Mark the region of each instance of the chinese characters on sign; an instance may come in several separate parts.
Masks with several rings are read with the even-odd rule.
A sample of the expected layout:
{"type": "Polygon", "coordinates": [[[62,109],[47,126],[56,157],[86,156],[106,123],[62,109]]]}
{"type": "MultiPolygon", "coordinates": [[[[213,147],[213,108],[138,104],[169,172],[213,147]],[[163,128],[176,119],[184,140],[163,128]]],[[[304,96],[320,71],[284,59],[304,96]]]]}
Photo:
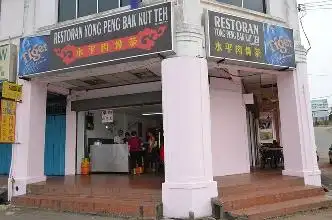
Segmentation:
{"type": "Polygon", "coordinates": [[[293,31],[289,29],[277,26],[267,24],[234,16],[224,14],[211,11],[208,11],[209,56],[216,58],[223,58],[240,61],[244,61],[263,64],[286,67],[295,67],[295,59],[293,37],[293,31]]]}
{"type": "Polygon", "coordinates": [[[104,124],[109,123],[113,123],[114,119],[113,118],[113,110],[102,110],[102,115],[101,113],[102,119],[102,123],[104,124]]]}
{"type": "Polygon", "coordinates": [[[19,84],[11,83],[6,81],[2,83],[2,93],[1,97],[5,99],[8,99],[16,101],[21,101],[22,95],[22,85],[17,85],[19,84]]]}
{"type": "Polygon", "coordinates": [[[1,99],[1,108],[0,135],[0,143],[14,143],[15,141],[15,135],[16,115],[16,102],[11,100],[1,99]]]}
{"type": "Polygon", "coordinates": [[[172,36],[172,4],[168,2],[148,7],[137,9],[82,23],[54,30],[51,31],[49,43],[50,59],[50,64],[51,70],[57,70],[80,66],[131,58],[135,58],[141,56],[146,56],[159,53],[173,51],[172,36]]]}
{"type": "Polygon", "coordinates": [[[139,57],[146,57],[161,53],[173,53],[172,6],[171,2],[163,3],[124,12],[101,18],[57,29],[51,31],[50,35],[21,38],[20,51],[19,59],[20,65],[19,75],[22,77],[46,72],[62,70],[101,63],[127,59],[136,59],[139,57]]]}

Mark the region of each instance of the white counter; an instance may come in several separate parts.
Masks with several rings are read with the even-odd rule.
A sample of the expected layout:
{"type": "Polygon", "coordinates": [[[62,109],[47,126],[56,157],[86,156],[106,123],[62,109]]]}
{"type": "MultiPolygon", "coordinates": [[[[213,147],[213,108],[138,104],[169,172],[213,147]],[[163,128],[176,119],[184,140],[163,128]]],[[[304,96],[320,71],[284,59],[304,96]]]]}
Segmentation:
{"type": "Polygon", "coordinates": [[[124,173],[129,171],[128,162],[128,145],[126,144],[104,144],[100,146],[92,145],[90,147],[91,169],[92,172],[113,172],[120,173],[124,172],[124,173]]]}

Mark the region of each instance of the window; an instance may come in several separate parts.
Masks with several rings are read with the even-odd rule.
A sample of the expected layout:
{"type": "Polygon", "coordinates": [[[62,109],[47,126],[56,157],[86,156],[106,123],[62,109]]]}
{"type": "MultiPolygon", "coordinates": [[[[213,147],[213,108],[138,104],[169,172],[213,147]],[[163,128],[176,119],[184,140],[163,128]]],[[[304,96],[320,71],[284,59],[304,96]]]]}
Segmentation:
{"type": "Polygon", "coordinates": [[[58,15],[58,21],[60,22],[77,18],[109,10],[130,5],[130,0],[59,0],[58,15]]]}
{"type": "Polygon", "coordinates": [[[117,8],[119,7],[119,2],[116,0],[111,1],[109,0],[99,0],[98,5],[98,11],[101,12],[117,8]]]}
{"type": "Polygon", "coordinates": [[[260,12],[266,13],[266,7],[265,0],[215,0],[222,3],[234,5],[240,7],[241,7],[252,10],[260,12]]]}
{"type": "Polygon", "coordinates": [[[95,0],[78,0],[78,17],[81,17],[97,13],[97,1],[95,0]]]}
{"type": "Polygon", "coordinates": [[[76,18],[76,0],[61,0],[59,1],[59,5],[58,20],[61,21],[62,21],[74,19],[76,18]]]}

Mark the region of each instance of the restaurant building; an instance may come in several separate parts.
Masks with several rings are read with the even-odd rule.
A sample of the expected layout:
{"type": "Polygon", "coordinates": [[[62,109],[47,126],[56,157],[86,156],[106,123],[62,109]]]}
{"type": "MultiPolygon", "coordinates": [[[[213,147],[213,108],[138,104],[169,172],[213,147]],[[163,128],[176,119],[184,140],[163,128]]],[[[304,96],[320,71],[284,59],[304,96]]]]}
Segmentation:
{"type": "Polygon", "coordinates": [[[1,44],[13,43],[19,47],[18,83],[23,85],[23,101],[17,105],[16,120],[16,140],[14,144],[9,182],[10,195],[14,197],[27,194],[28,184],[43,182],[50,176],[68,176],[81,174],[81,159],[85,157],[96,157],[97,164],[92,165],[96,172],[125,172],[129,167],[123,161],[127,160],[128,148],[118,142],[117,155],[107,154],[99,148],[93,151],[94,146],[100,143],[114,147],[115,135],[134,130],[144,139],[147,131],[153,127],[158,137],[158,146],[165,145],[165,180],[162,186],[163,216],[184,219],[191,211],[196,217],[211,216],[211,198],[218,197],[218,186],[214,177],[252,173],[260,164],[260,145],[278,141],[282,147],[284,168],[281,175],[303,178],[305,185],[321,186],[321,173],[317,164],[307,78],[306,50],[301,44],[296,0],[241,0],[237,1],[221,0],[183,0],[171,1],[143,0],[137,9],[130,8],[129,1],[77,0],[25,0],[15,1],[3,0],[1,8],[1,44]],[[108,165],[108,158],[114,156],[112,162],[108,165]]]}

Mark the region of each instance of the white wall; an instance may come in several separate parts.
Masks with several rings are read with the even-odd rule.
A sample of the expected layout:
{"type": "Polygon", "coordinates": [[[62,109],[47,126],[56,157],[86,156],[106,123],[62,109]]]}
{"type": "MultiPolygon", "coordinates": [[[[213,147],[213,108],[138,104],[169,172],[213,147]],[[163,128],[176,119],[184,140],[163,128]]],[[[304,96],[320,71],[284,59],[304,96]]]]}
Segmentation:
{"type": "Polygon", "coordinates": [[[77,115],[77,132],[76,139],[77,137],[76,144],[77,142],[76,159],[76,166],[77,168],[76,173],[79,174],[81,173],[81,161],[84,156],[84,152],[85,140],[84,141],[85,135],[85,112],[78,112],[77,115]]]}
{"type": "Polygon", "coordinates": [[[0,31],[0,39],[6,38],[10,37],[11,38],[19,37],[23,32],[23,27],[24,5],[24,0],[2,0],[1,3],[0,25],[1,30],[0,31]]]}
{"type": "Polygon", "coordinates": [[[212,149],[213,173],[214,176],[222,176],[226,175],[246,173],[250,172],[250,165],[248,143],[246,109],[242,96],[241,85],[228,80],[215,79],[211,79],[210,89],[211,105],[212,149]]]}
{"type": "Polygon", "coordinates": [[[57,23],[58,9],[58,0],[36,0],[36,12],[35,16],[36,16],[35,20],[36,24],[36,29],[41,28],[45,26],[49,26],[57,23]]]}
{"type": "Polygon", "coordinates": [[[65,175],[75,175],[75,167],[76,147],[76,141],[77,129],[76,124],[77,126],[76,120],[77,122],[76,112],[72,111],[71,110],[71,102],[70,98],[67,98],[66,115],[66,141],[65,145],[66,149],[65,154],[65,175]]]}

